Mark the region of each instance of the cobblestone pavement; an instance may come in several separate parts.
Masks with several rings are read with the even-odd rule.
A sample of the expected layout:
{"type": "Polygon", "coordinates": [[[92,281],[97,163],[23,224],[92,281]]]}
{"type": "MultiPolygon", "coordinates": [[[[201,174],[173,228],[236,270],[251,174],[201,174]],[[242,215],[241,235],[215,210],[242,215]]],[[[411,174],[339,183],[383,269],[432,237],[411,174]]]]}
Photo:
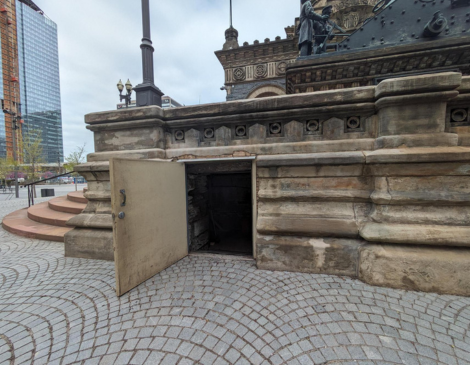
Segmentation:
{"type": "MultiPolygon", "coordinates": [[[[199,256],[190,256],[118,299],[114,291],[114,267],[112,262],[63,258],[63,244],[20,238],[0,229],[0,364],[114,364],[386,364],[470,364],[470,298],[411,292],[372,287],[355,280],[342,277],[256,270],[255,262],[199,256]]],[[[4,202],[0,207],[0,216],[19,207],[18,202],[4,202]]]]}

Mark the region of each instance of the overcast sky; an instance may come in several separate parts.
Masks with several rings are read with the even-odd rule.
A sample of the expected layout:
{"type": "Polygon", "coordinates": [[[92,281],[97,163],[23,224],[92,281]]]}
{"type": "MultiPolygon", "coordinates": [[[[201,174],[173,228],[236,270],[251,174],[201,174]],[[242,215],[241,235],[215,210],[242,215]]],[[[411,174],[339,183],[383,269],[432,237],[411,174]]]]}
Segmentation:
{"type": "MultiPolygon", "coordinates": [[[[141,1],[137,0],[34,0],[37,4],[58,26],[62,109],[65,156],[85,142],[88,154],[94,150],[92,133],[85,128],[84,114],[115,109],[119,100],[116,85],[120,78],[125,83],[128,77],[134,86],[142,81],[140,44],[142,36],[141,1]]],[[[220,49],[225,41],[224,33],[229,25],[229,0],[182,0],[178,1],[150,0],[152,37],[155,49],[154,57],[155,83],[166,94],[185,105],[225,101],[225,92],[219,89],[224,83],[223,69],[213,52],[220,49]]],[[[299,11],[299,0],[233,0],[234,13],[233,18],[234,27],[238,29],[240,46],[247,40],[251,45],[256,38],[262,42],[265,38],[273,39],[278,35],[285,39],[284,27],[292,25],[299,11]]]]}

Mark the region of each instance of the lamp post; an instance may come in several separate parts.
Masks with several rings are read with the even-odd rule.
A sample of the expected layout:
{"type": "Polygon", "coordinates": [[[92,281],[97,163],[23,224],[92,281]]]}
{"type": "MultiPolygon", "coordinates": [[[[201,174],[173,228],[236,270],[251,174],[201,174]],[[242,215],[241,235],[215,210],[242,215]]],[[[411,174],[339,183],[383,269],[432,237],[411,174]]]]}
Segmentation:
{"type": "Polygon", "coordinates": [[[161,98],[163,96],[163,92],[154,84],[154,75],[153,56],[154,50],[151,39],[150,22],[150,11],[149,0],[142,0],[143,37],[141,46],[142,56],[143,82],[135,87],[134,89],[136,93],[136,103],[138,107],[154,105],[161,106],[162,105],[161,98]]]}
{"type": "Polygon", "coordinates": [[[125,89],[126,87],[127,94],[123,95],[122,93],[124,89],[124,85],[123,85],[121,80],[118,81],[117,87],[120,93],[120,99],[121,103],[124,99],[125,100],[126,108],[128,108],[131,103],[132,85],[128,78],[128,80],[125,85],[125,89]]]}
{"type": "Polygon", "coordinates": [[[17,151],[16,134],[16,130],[20,128],[17,124],[17,122],[22,118],[16,114],[17,113],[11,111],[8,109],[3,109],[3,113],[7,114],[12,116],[12,126],[13,148],[13,159],[16,164],[15,163],[14,169],[15,191],[15,197],[19,199],[19,193],[18,172],[18,168],[17,164],[18,160],[17,151]]]}
{"type": "MultiPolygon", "coordinates": [[[[62,174],[61,173],[61,165],[60,152],[57,152],[58,169],[58,175],[62,174]]],[[[58,178],[59,182],[58,180],[59,185],[61,185],[61,180],[62,179],[58,178]]]]}

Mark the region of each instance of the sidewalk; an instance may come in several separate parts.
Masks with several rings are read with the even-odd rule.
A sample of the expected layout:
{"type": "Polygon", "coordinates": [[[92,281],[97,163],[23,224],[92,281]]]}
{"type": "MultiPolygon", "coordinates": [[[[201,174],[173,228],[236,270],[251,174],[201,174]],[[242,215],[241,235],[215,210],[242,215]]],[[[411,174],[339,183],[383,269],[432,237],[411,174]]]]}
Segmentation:
{"type": "MultiPolygon", "coordinates": [[[[61,196],[65,195],[70,192],[75,191],[75,185],[71,184],[62,184],[60,185],[37,185],[36,190],[38,198],[42,197],[41,196],[41,189],[45,188],[49,189],[51,188],[55,190],[55,196],[61,196]]],[[[12,186],[11,193],[9,188],[6,189],[6,192],[3,192],[3,189],[0,189],[0,202],[14,200],[19,200],[15,196],[15,190],[12,186]]],[[[19,199],[28,199],[28,189],[25,187],[19,189],[20,196],[19,199]]],[[[87,186],[87,184],[78,184],[77,187],[78,190],[83,190],[83,188],[87,186]]]]}
{"type": "MultiPolygon", "coordinates": [[[[470,298],[411,292],[373,287],[352,279],[332,276],[257,270],[253,261],[201,256],[190,256],[118,299],[114,291],[114,263],[81,259],[64,259],[64,244],[26,239],[12,235],[0,228],[0,364],[288,364],[470,364],[470,298]]],[[[23,206],[26,200],[0,202],[0,217],[23,206]]]]}

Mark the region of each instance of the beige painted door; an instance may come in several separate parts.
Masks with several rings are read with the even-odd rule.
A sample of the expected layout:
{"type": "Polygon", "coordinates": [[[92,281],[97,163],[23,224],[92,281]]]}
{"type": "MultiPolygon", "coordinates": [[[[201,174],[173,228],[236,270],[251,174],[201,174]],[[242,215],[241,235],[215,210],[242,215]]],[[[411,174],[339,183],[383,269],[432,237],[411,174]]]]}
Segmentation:
{"type": "Polygon", "coordinates": [[[187,233],[185,168],[183,163],[146,160],[111,159],[110,164],[112,209],[113,215],[113,231],[116,285],[116,290],[118,297],[122,295],[188,255],[187,233]]]}

